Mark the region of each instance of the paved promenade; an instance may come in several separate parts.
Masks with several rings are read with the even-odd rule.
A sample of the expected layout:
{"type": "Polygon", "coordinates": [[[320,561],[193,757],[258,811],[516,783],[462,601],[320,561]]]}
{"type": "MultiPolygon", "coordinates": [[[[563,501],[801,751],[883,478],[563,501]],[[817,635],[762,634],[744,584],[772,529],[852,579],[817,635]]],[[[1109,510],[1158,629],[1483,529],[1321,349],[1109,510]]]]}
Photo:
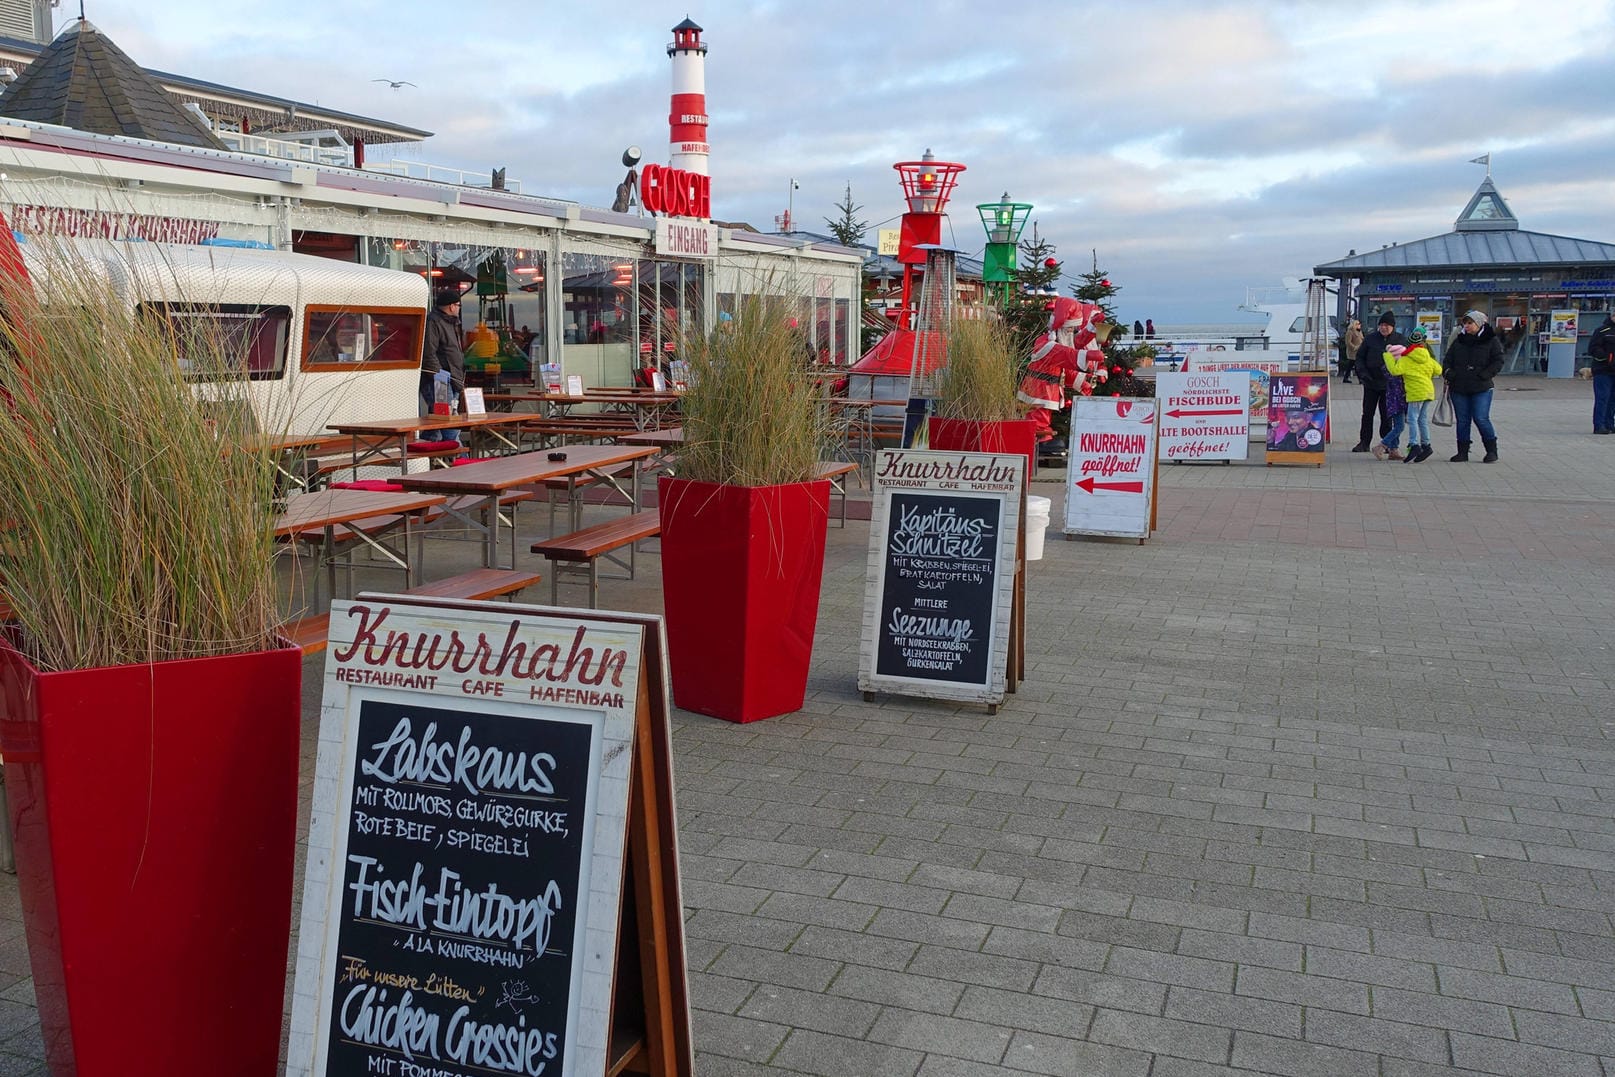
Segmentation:
{"type": "MultiPolygon", "coordinates": [[[[890,697],[866,704],[855,688],[868,524],[831,529],[810,698],[798,714],[741,727],[679,712],[674,733],[682,868],[698,1073],[706,1077],[805,1073],[838,1077],[974,1077],[1013,1073],[1102,1077],[1615,1077],[1615,555],[1615,437],[1591,436],[1589,383],[1506,378],[1495,405],[1502,461],[1451,465],[1452,431],[1436,429],[1436,458],[1410,466],[1353,454],[1359,390],[1340,387],[1327,467],[1164,466],[1158,534],[1148,543],[1059,539],[1061,475],[1039,488],[1057,499],[1046,559],[1030,566],[1028,681],[1001,711],[890,697]]],[[[14,880],[0,878],[0,1074],[44,1074],[14,880]]],[[[605,604],[659,611],[658,559],[636,584],[605,583],[605,604]]],[[[308,782],[322,663],[306,666],[304,778],[308,782]]],[[[431,557],[471,559],[471,544],[434,541],[431,557]]]]}

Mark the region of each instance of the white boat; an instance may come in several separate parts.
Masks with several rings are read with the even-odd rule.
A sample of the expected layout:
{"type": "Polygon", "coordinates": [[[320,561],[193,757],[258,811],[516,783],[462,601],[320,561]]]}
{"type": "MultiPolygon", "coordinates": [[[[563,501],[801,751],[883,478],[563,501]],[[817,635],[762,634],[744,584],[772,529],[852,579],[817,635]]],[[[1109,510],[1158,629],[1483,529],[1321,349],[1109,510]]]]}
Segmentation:
{"type": "MultiPolygon", "coordinates": [[[[1175,369],[1189,351],[1259,351],[1280,353],[1290,368],[1298,366],[1307,326],[1307,282],[1301,278],[1286,278],[1279,286],[1247,287],[1245,301],[1238,306],[1239,311],[1263,316],[1265,320],[1236,325],[1206,326],[1160,326],[1150,343],[1157,347],[1156,364],[1175,369]]],[[[1333,342],[1337,334],[1337,318],[1329,313],[1326,339],[1333,342]]],[[[1327,293],[1325,309],[1333,305],[1327,293]]]]}

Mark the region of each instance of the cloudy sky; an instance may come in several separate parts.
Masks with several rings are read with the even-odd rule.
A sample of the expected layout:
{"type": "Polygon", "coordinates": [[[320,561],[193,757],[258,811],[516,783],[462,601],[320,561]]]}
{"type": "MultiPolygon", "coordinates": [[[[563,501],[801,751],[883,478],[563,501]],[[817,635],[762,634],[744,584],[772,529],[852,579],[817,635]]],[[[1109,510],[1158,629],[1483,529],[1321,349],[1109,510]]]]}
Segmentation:
{"type": "MultiPolygon", "coordinates": [[[[626,0],[611,4],[492,0],[460,5],[438,0],[86,0],[86,15],[142,65],[383,118],[436,133],[406,157],[477,170],[501,166],[528,191],[609,206],[625,145],[640,144],[648,161],[666,161],[670,28],[687,14],[705,28],[714,216],[770,230],[791,197],[798,227],[821,230],[848,186],[870,225],[894,227],[903,208],[893,163],[925,152],[968,165],[951,205],[951,243],[974,254],[986,239],[973,206],[1004,194],[1032,204],[1039,233],[1055,244],[1070,279],[1095,257],[1120,287],[1119,313],[1164,323],[1240,321],[1246,286],[1272,285],[1348,253],[1446,232],[1486,172],[1468,160],[1490,151],[1493,178],[1525,229],[1615,242],[1615,0],[1411,0],[1400,2],[1137,0],[1120,5],[1027,0],[1014,4],[829,0],[745,3],[711,0],[691,8],[626,0]],[[373,78],[415,82],[393,91],[373,78]]],[[[57,26],[78,13],[75,0],[63,0],[57,26]]]]}

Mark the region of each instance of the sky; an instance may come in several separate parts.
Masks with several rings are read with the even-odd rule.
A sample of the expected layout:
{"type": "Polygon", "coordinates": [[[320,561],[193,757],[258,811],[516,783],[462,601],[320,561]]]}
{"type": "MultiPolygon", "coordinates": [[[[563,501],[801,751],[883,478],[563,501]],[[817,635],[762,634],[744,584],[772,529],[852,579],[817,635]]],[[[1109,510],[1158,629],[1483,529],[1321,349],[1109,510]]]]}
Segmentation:
{"type": "MultiPolygon", "coordinates": [[[[1493,180],[1524,229],[1615,243],[1615,0],[1434,0],[1334,3],[1301,0],[964,3],[830,0],[747,3],[697,0],[692,8],[623,0],[608,5],[544,0],[485,0],[461,6],[438,0],[84,0],[85,15],[139,64],[433,131],[420,147],[370,147],[369,160],[392,156],[479,171],[504,166],[523,191],[608,207],[623,173],[622,149],[638,144],[646,162],[667,162],[670,28],[688,15],[704,28],[713,216],[770,231],[789,206],[800,229],[823,231],[848,190],[870,228],[895,227],[904,208],[894,163],[933,154],[964,164],[943,241],[978,255],[986,237],[974,206],[1003,196],[1033,204],[1032,222],[1064,263],[1067,284],[1096,263],[1119,288],[1117,314],[1166,324],[1239,322],[1247,287],[1268,287],[1349,254],[1448,232],[1486,172],[1469,160],[1489,152],[1493,180]]],[[[76,0],[62,0],[57,29],[79,13],[76,0]]]]}

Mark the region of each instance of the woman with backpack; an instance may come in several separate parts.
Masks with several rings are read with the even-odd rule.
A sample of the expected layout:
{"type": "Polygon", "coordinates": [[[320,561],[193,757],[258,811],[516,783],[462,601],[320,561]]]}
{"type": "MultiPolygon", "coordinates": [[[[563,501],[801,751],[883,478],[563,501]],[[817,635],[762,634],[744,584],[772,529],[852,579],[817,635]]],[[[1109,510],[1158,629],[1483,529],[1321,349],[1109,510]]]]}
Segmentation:
{"type": "Polygon", "coordinates": [[[1593,434],[1610,434],[1615,431],[1615,311],[1611,311],[1601,326],[1592,334],[1587,350],[1593,361],[1591,365],[1594,395],[1593,434]]]}

